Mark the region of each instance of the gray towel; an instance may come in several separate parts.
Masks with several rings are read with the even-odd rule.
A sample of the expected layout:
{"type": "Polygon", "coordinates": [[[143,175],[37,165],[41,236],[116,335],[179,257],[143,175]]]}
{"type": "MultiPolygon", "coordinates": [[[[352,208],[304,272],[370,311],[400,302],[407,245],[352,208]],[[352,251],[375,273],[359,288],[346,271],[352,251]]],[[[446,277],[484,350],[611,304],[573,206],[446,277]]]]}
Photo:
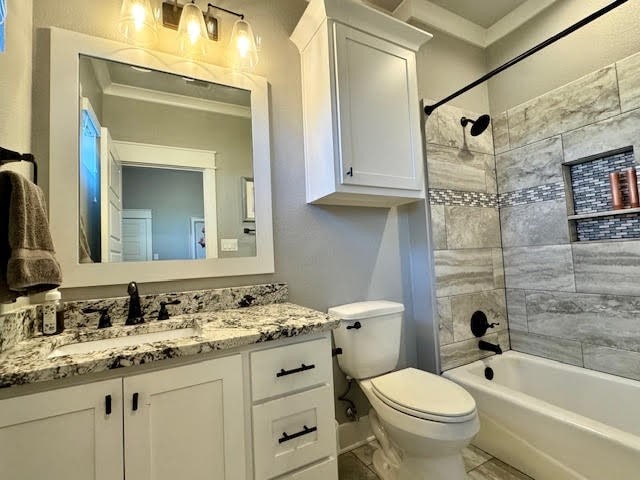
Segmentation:
{"type": "Polygon", "coordinates": [[[0,301],[12,300],[21,295],[30,295],[58,287],[62,282],[62,278],[60,266],[55,257],[54,247],[49,229],[44,194],[40,188],[21,175],[10,171],[2,171],[0,175],[0,301]]]}

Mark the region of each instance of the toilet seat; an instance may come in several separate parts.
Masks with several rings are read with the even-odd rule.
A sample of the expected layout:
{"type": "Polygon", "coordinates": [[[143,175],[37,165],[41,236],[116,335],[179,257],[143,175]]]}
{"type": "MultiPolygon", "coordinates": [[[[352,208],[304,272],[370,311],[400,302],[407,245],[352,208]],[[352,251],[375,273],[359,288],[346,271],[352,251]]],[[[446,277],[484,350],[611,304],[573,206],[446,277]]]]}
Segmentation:
{"type": "Polygon", "coordinates": [[[422,419],[444,423],[463,423],[473,419],[477,416],[475,401],[471,395],[460,386],[449,380],[433,374],[412,368],[407,368],[370,379],[373,393],[383,402],[390,407],[400,412],[422,419]]]}

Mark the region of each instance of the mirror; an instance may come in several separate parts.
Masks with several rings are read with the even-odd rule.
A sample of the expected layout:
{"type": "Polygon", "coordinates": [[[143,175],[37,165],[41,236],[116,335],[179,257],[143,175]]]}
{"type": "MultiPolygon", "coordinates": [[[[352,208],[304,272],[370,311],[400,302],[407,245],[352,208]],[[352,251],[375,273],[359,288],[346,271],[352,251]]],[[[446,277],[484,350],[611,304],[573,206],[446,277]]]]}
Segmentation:
{"type": "Polygon", "coordinates": [[[136,262],[256,256],[256,248],[251,131],[251,91],[112,61],[80,55],[79,64],[80,127],[79,132],[79,263],[136,262]]]}
{"type": "Polygon", "coordinates": [[[134,279],[140,282],[268,273],[274,271],[271,196],[268,85],[263,78],[154,51],[137,49],[120,43],[54,28],[46,29],[49,40],[49,138],[39,140],[42,152],[48,150],[50,226],[63,272],[64,287],[126,283],[134,279]]]}

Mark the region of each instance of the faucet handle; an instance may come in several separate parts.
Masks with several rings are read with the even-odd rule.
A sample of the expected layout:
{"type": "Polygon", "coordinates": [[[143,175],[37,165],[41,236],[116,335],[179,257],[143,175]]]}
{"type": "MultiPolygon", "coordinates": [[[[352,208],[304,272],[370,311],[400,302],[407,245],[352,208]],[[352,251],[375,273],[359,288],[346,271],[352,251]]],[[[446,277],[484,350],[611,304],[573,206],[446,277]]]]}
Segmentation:
{"type": "Polygon", "coordinates": [[[499,325],[499,323],[488,323],[487,317],[485,313],[481,311],[477,311],[473,313],[471,318],[470,325],[472,333],[477,337],[481,337],[484,336],[489,328],[493,328],[499,325]]]}
{"type": "Polygon", "coordinates": [[[98,324],[98,329],[107,328],[112,326],[111,319],[109,313],[109,307],[103,308],[95,308],[87,307],[81,311],[86,314],[97,313],[101,314],[98,324]]]}
{"type": "Polygon", "coordinates": [[[158,320],[166,320],[170,318],[169,312],[168,311],[166,307],[168,305],[176,305],[181,303],[181,301],[176,299],[177,300],[169,301],[161,301],[160,304],[160,308],[161,306],[158,316],[158,320]]]}

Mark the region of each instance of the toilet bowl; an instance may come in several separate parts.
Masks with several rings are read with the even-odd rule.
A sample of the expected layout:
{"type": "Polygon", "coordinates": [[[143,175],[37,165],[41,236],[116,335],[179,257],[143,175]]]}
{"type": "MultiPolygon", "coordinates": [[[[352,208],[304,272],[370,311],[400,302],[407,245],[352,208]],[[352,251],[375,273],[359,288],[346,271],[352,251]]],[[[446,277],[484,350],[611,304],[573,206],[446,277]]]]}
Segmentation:
{"type": "Polygon", "coordinates": [[[480,426],[474,398],[460,386],[442,377],[413,368],[395,370],[399,354],[401,322],[403,306],[395,302],[378,301],[356,303],[331,308],[328,312],[344,320],[334,332],[335,345],[343,350],[338,357],[339,365],[344,372],[356,380],[373,407],[369,414],[373,431],[381,447],[374,452],[374,469],[383,480],[467,480],[461,452],[479,431],[480,426]]]}

